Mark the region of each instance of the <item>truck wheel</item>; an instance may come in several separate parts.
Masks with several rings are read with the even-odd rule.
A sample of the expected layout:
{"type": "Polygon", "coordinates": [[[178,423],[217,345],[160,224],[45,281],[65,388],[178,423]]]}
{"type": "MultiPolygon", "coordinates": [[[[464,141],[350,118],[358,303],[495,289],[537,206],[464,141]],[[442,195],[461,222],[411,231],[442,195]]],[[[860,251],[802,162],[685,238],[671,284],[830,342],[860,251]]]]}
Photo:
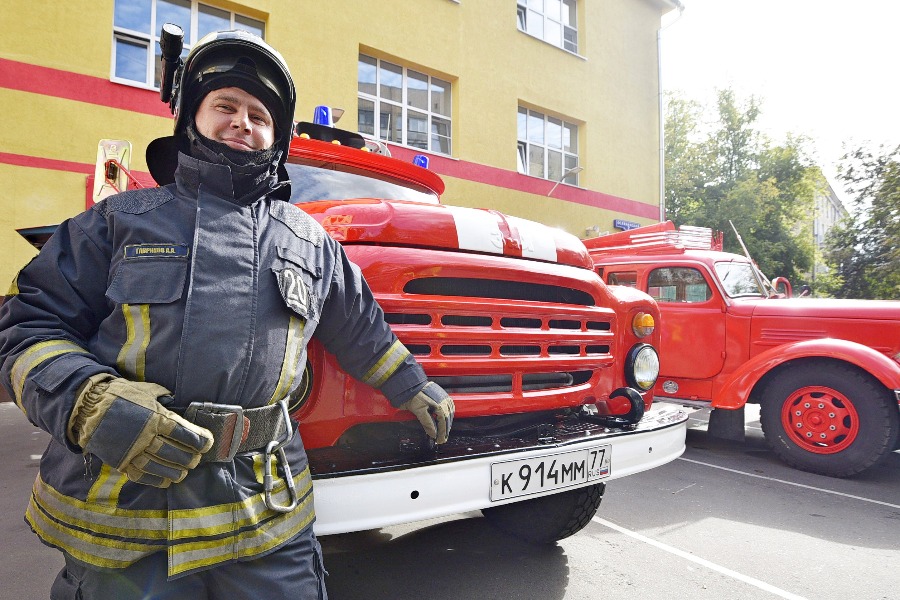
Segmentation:
{"type": "Polygon", "coordinates": [[[482,513],[491,524],[504,532],[531,543],[539,544],[552,543],[575,534],[586,526],[597,512],[605,489],[605,483],[601,483],[551,495],[500,506],[482,509],[482,513]]]}
{"type": "Polygon", "coordinates": [[[860,473],[888,455],[896,444],[900,422],[896,404],[885,389],[855,369],[844,365],[804,365],[785,371],[765,387],[761,402],[760,420],[765,437],[772,450],[785,462],[798,469],[835,477],[847,477],[860,473]]]}

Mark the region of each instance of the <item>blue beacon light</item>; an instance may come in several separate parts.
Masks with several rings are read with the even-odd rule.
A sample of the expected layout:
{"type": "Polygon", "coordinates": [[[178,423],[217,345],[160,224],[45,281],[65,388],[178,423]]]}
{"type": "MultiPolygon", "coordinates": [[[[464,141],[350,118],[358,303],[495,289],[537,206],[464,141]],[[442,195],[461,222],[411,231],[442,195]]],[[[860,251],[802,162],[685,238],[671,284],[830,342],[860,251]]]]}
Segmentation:
{"type": "Polygon", "coordinates": [[[334,126],[332,118],[332,113],[329,106],[321,105],[314,108],[313,123],[319,125],[330,127],[334,126]]]}
{"type": "Polygon", "coordinates": [[[420,154],[414,156],[413,163],[415,165],[427,169],[428,169],[429,165],[429,159],[427,156],[420,154]]]}

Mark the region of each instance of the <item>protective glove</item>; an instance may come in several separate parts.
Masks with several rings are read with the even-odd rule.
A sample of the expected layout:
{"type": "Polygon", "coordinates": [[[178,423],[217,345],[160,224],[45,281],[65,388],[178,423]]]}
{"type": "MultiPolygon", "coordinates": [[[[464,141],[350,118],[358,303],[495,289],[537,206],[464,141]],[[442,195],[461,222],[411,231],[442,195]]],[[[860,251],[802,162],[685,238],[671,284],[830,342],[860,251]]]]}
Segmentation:
{"type": "Polygon", "coordinates": [[[428,382],[416,395],[403,404],[399,408],[412,412],[418,419],[428,436],[435,440],[435,444],[442,444],[447,441],[455,410],[454,401],[440,386],[433,382],[428,382]]]}
{"type": "Polygon", "coordinates": [[[213,445],[214,439],[210,431],[189,422],[161,405],[157,399],[170,393],[166,388],[153,383],[135,382],[105,374],[98,374],[85,381],[79,389],[73,411],[68,423],[67,435],[71,441],[126,475],[129,480],[142,484],[165,488],[184,479],[189,471],[198,464],[202,454],[213,445]]]}

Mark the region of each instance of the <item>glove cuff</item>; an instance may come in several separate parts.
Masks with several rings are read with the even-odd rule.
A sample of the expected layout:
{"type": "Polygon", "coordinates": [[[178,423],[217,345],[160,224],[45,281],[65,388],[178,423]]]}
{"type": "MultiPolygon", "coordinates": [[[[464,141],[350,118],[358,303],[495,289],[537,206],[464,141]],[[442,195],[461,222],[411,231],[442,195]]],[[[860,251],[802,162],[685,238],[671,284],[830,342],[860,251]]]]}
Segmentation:
{"type": "Polygon", "coordinates": [[[107,373],[101,373],[93,376],[84,381],[78,389],[76,395],[76,400],[68,422],[66,433],[70,442],[83,448],[90,439],[84,435],[84,427],[87,420],[97,412],[97,407],[103,399],[104,394],[109,386],[109,382],[116,378],[112,375],[107,373]]]}

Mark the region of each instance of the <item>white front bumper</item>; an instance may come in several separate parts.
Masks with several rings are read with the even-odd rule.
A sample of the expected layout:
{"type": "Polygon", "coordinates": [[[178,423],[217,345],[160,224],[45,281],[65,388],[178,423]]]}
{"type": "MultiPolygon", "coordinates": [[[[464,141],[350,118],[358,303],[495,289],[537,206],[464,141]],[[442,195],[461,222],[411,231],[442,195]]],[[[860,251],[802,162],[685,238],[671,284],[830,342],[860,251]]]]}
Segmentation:
{"type": "Polygon", "coordinates": [[[491,464],[503,460],[538,457],[595,446],[599,440],[612,446],[611,476],[603,481],[619,478],[660,466],[677,458],[684,452],[687,418],[687,413],[670,406],[653,404],[636,431],[614,433],[608,436],[594,436],[582,442],[554,445],[517,453],[483,457],[379,473],[318,479],[314,481],[316,521],[314,530],[318,536],[372,529],[460,513],[525,499],[521,498],[492,503],[490,499],[491,464]]]}

